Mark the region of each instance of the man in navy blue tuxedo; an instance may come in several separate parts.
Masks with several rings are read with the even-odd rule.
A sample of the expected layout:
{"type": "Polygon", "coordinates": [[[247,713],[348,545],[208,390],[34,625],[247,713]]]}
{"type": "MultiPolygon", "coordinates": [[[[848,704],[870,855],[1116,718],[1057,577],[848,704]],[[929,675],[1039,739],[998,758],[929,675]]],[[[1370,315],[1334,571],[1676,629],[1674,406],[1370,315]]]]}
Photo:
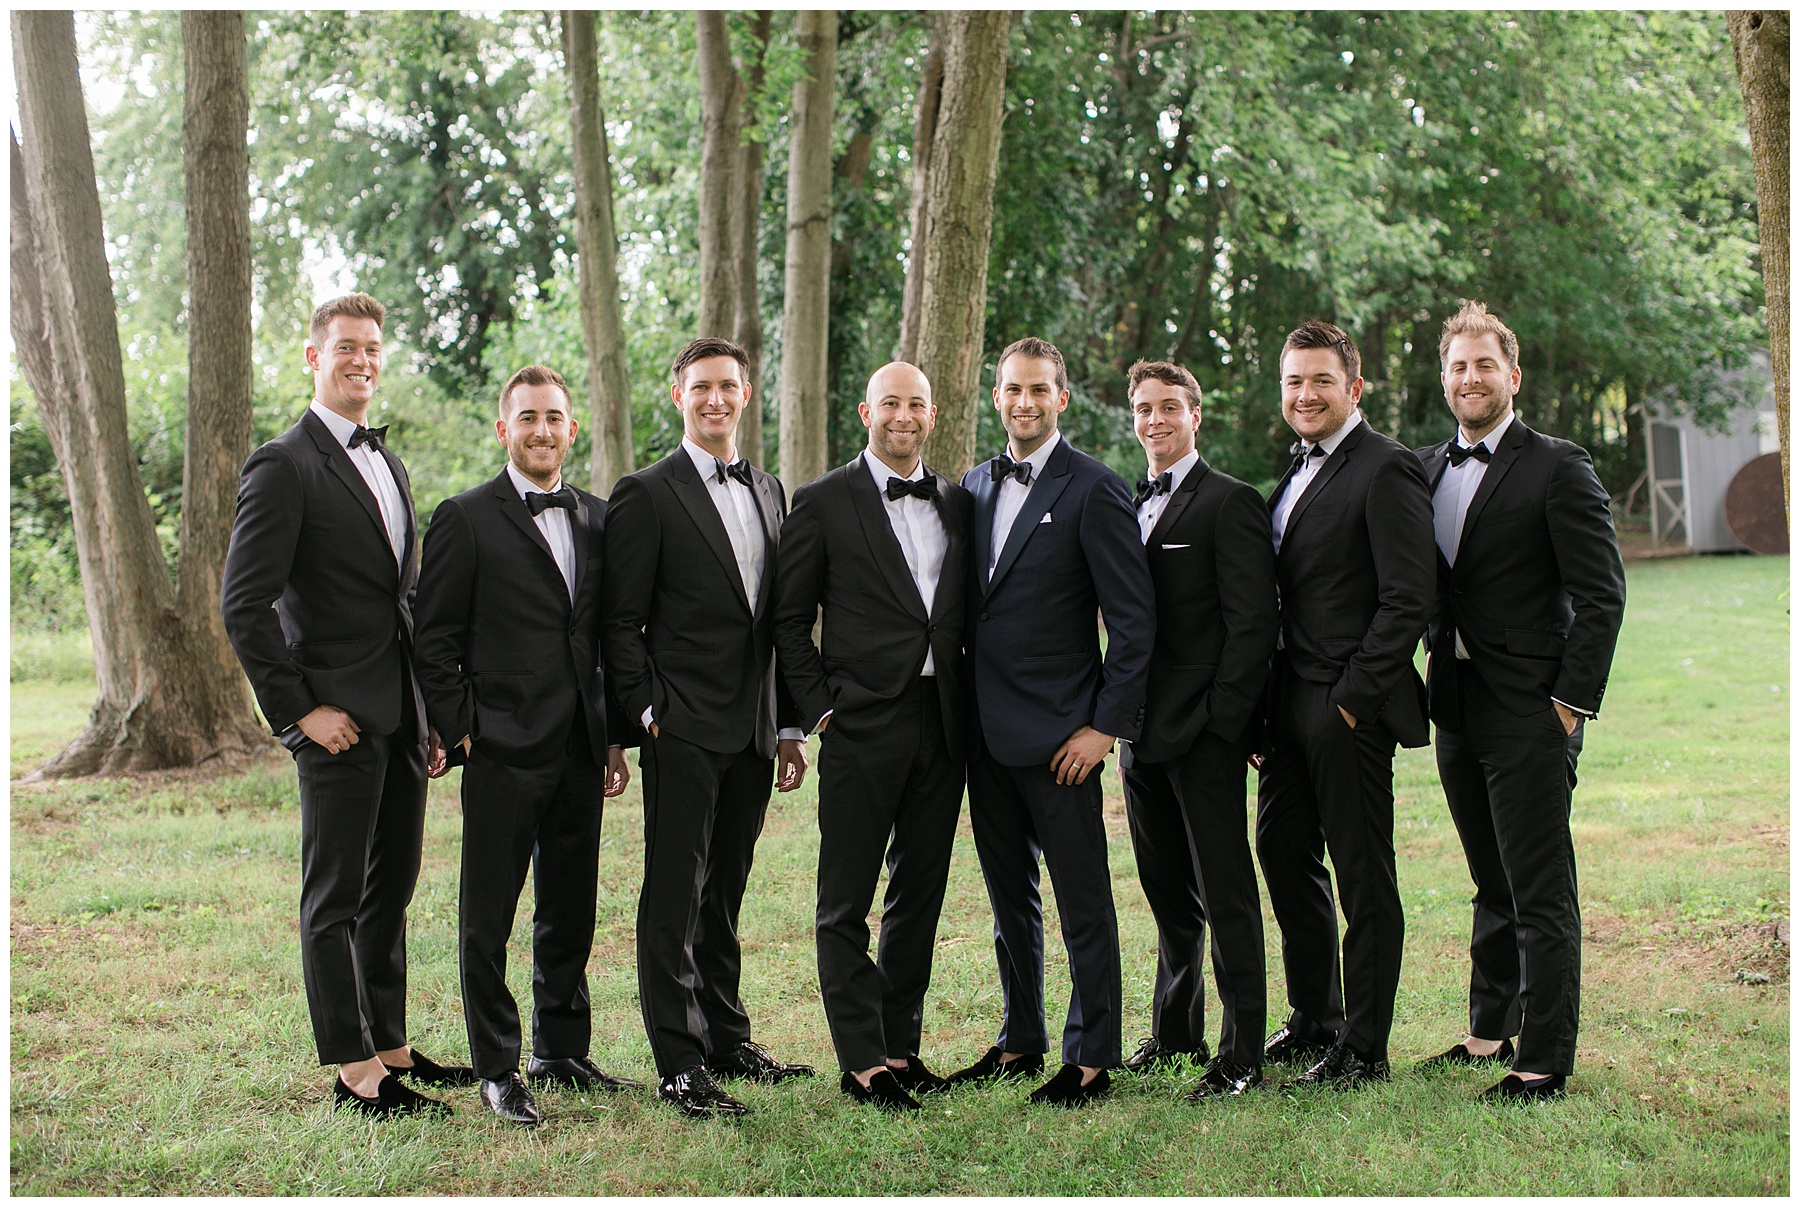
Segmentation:
{"type": "Polygon", "coordinates": [[[1056,428],[1070,396],[1063,357],[1051,343],[1029,337],[1007,347],[998,361],[994,402],[1009,439],[1006,451],[969,471],[962,484],[973,496],[968,646],[976,743],[971,753],[969,797],[975,841],[995,918],[995,941],[1006,1012],[997,1042],[976,1064],[951,1076],[953,1084],[1041,1073],[1048,1044],[1044,1013],[1042,904],[1038,889],[1040,850],[1054,884],[1073,985],[1063,1036],[1063,1068],[1030,1098],[1071,1107],[1105,1094],[1121,1054],[1121,977],[1117,928],[1107,861],[1100,772],[1117,739],[1136,739],[1142,725],[1155,625],[1154,594],[1130,492],[1120,475],[1069,445],[1056,428]],[[1107,626],[1106,656],[1101,658],[1097,615],[1107,626]]]}

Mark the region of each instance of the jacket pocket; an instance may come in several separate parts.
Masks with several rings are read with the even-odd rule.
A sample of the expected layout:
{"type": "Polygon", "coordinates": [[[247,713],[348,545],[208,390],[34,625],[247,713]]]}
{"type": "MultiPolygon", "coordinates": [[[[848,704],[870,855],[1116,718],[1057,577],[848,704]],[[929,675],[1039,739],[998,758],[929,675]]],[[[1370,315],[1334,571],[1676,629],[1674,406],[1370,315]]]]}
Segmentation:
{"type": "Polygon", "coordinates": [[[1508,653],[1529,657],[1552,659],[1562,659],[1567,638],[1560,633],[1518,629],[1505,629],[1504,634],[1505,646],[1508,653]]]}

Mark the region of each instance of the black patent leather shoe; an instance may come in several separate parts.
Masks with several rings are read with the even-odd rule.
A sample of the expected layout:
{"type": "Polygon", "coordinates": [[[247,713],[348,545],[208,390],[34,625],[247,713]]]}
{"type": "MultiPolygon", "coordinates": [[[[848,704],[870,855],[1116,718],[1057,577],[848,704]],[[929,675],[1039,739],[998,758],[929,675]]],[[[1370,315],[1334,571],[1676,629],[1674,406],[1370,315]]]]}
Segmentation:
{"type": "Polygon", "coordinates": [[[1298,1090],[1324,1087],[1337,1090],[1352,1090],[1376,1082],[1389,1080],[1388,1062],[1367,1060],[1348,1046],[1340,1043],[1332,1047],[1323,1058],[1296,1078],[1283,1084],[1281,1089],[1284,1094],[1291,1094],[1298,1090]]]}
{"type": "Polygon", "coordinates": [[[658,1084],[657,1097],[673,1105],[685,1115],[698,1118],[736,1118],[749,1114],[749,1108],[721,1088],[705,1067],[696,1065],[665,1078],[658,1084]]]}
{"type": "Polygon", "coordinates": [[[903,1069],[889,1066],[888,1070],[902,1089],[911,1094],[932,1093],[942,1092],[950,1087],[950,1080],[931,1072],[917,1054],[907,1056],[907,1064],[903,1069]]]}
{"type": "Polygon", "coordinates": [[[478,1079],[473,1068],[465,1066],[442,1066],[414,1049],[409,1052],[413,1063],[406,1067],[388,1067],[393,1075],[417,1084],[440,1088],[468,1086],[475,1085],[478,1079]]]}
{"type": "Polygon", "coordinates": [[[586,1057],[541,1059],[533,1055],[528,1062],[526,1076],[531,1084],[549,1084],[579,1091],[601,1091],[614,1093],[644,1088],[641,1082],[608,1074],[586,1057]]]}
{"type": "Polygon", "coordinates": [[[1009,1061],[1002,1061],[1003,1049],[993,1045],[975,1064],[951,1074],[946,1080],[952,1086],[980,1083],[995,1079],[1042,1075],[1045,1065],[1043,1053],[1022,1054],[1009,1061]]]}
{"type": "Polygon", "coordinates": [[[1067,1107],[1078,1107],[1110,1093],[1110,1075],[1102,1068],[1087,1085],[1082,1085],[1083,1071],[1079,1065],[1064,1064],[1055,1076],[1028,1095],[1028,1102],[1035,1104],[1046,1104],[1067,1107]]]}
{"type": "Polygon", "coordinates": [[[1295,1063],[1310,1066],[1324,1057],[1332,1047],[1331,1043],[1303,1038],[1288,1025],[1284,1025],[1265,1040],[1264,1058],[1267,1063],[1295,1063]]]}
{"type": "Polygon", "coordinates": [[[866,1088],[859,1082],[854,1073],[847,1071],[842,1074],[840,1085],[841,1090],[859,1103],[867,1103],[892,1112],[918,1111],[921,1107],[920,1103],[910,1096],[888,1069],[874,1074],[866,1088]]]}
{"type": "Polygon", "coordinates": [[[814,1076],[816,1071],[813,1067],[801,1064],[788,1064],[773,1057],[769,1052],[753,1042],[743,1041],[722,1055],[707,1058],[706,1067],[714,1077],[743,1079],[772,1084],[792,1078],[814,1076]]]}
{"type": "Polygon", "coordinates": [[[1220,1057],[1209,1064],[1199,1081],[1183,1098],[1189,1102],[1199,1102],[1215,1098],[1240,1096],[1260,1085],[1264,1079],[1261,1069],[1239,1065],[1220,1057]]]}
{"type": "Polygon", "coordinates": [[[448,1104],[420,1095],[399,1081],[393,1074],[389,1073],[380,1081],[376,1098],[366,1098],[355,1093],[339,1078],[333,1087],[334,1106],[351,1108],[373,1117],[381,1118],[408,1115],[450,1115],[453,1111],[448,1104]]]}
{"type": "Polygon", "coordinates": [[[1480,1096],[1482,1101],[1526,1103],[1564,1097],[1566,1093],[1566,1075],[1553,1074],[1546,1078],[1528,1081],[1514,1073],[1509,1073],[1500,1082],[1484,1091],[1480,1096]]]}
{"type": "Polygon", "coordinates": [[[1210,1053],[1203,1039],[1196,1051],[1179,1050],[1166,1046],[1158,1037],[1152,1036],[1141,1040],[1139,1048],[1122,1063],[1125,1069],[1136,1074],[1148,1074],[1160,1068],[1175,1069],[1189,1061],[1204,1065],[1210,1060],[1210,1053]]]}
{"type": "Polygon", "coordinates": [[[504,1121],[526,1127],[534,1127],[541,1122],[542,1116],[530,1091],[517,1072],[510,1072],[500,1079],[481,1079],[480,1086],[482,1100],[493,1113],[504,1121]]]}
{"type": "Polygon", "coordinates": [[[1416,1067],[1419,1071],[1426,1072],[1442,1071],[1457,1067],[1496,1064],[1509,1064],[1515,1058],[1515,1049],[1510,1039],[1505,1039],[1498,1050],[1491,1055],[1481,1056],[1472,1053],[1460,1042],[1442,1053],[1419,1061],[1416,1067]]]}

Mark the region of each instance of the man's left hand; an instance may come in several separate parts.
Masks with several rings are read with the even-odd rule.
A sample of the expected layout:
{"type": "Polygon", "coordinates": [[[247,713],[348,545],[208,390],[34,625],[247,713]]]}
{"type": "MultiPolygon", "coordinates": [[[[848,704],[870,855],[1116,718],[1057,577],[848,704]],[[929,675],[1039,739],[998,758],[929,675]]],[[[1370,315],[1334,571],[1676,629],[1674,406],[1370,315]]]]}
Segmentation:
{"type": "Polygon", "coordinates": [[[617,797],[625,791],[630,779],[630,771],[622,748],[614,745],[607,750],[607,764],[603,797],[617,797]]]}
{"type": "Polygon", "coordinates": [[[1056,776],[1056,783],[1064,785],[1077,785],[1082,783],[1113,749],[1116,739],[1087,726],[1082,726],[1069,737],[1053,756],[1050,766],[1056,776]]]}
{"type": "Polygon", "coordinates": [[[1351,714],[1340,705],[1338,709],[1347,725],[1353,730],[1357,727],[1358,722],[1356,717],[1351,714]]]}
{"type": "Polygon", "coordinates": [[[804,740],[783,739],[778,742],[778,776],[775,787],[781,792],[788,792],[798,788],[803,781],[808,764],[804,740]]]}
{"type": "Polygon", "coordinates": [[[1561,702],[1553,700],[1553,706],[1567,736],[1572,736],[1579,720],[1579,716],[1561,702]]]}

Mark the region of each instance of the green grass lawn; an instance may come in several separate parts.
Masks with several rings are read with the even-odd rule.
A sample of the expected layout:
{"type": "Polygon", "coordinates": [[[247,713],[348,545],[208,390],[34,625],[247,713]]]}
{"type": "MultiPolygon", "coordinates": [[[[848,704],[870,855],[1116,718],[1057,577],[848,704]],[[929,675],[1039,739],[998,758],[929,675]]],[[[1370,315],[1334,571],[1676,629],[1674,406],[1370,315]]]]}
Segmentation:
{"type": "MultiPolygon", "coordinates": [[[[495,1122],[471,1090],[451,1091],[453,1119],[376,1123],[329,1110],[330,1078],[314,1060],[297,955],[298,815],[293,771],[283,755],[231,779],[164,777],[12,787],[11,1188],[15,1194],[1417,1194],[1787,1194],[1788,1188],[1789,955],[1774,929],[1788,914],[1788,559],[1742,557],[1639,563],[1631,568],[1629,612],[1602,719],[1590,728],[1574,810],[1585,933],[1583,1027],[1570,1098],[1532,1110],[1475,1103],[1492,1074],[1414,1075],[1411,1062],[1460,1038],[1465,1015],[1470,885],[1428,751],[1402,752],[1397,767],[1397,842],[1408,929],[1389,1084],[1355,1094],[1186,1105],[1177,1077],[1121,1078],[1111,1100],[1078,1114],[1025,1106],[1019,1086],[974,1089],[928,1100],[928,1111],[898,1119],[854,1106],[839,1093],[818,994],[811,932],[816,844],[812,782],[773,803],[744,909],[745,997],[761,1042],[823,1071],[816,1081],[742,1091],[754,1114],[737,1124],[686,1122],[645,1093],[598,1101],[560,1091],[541,1094],[547,1125],[529,1134],[495,1122]]],[[[940,1071],[965,1063],[991,1043],[1001,1011],[987,906],[965,815],[940,932],[923,1054],[940,1071]]],[[[632,927],[643,852],[636,782],[605,819],[597,940],[590,964],[597,1061],[610,1070],[654,1080],[636,1002],[632,927]]],[[[453,951],[460,819],[455,774],[433,787],[422,878],[411,912],[412,1037],[437,1059],[466,1056],[453,951]]],[[[1108,767],[1108,824],[1125,963],[1127,1049],[1148,1030],[1155,930],[1136,878],[1114,768],[1108,767]]],[[[85,720],[92,684],[30,680],[12,684],[12,756],[15,773],[48,755],[85,720]]],[[[1052,1025],[1067,998],[1068,974],[1049,917],[1052,1025]]],[[[1271,1021],[1286,1010],[1273,921],[1268,924],[1271,1021]]],[[[529,1001],[528,961],[510,964],[515,994],[529,1001]]],[[[528,951],[529,907],[514,935],[514,955],[528,951]]]]}

